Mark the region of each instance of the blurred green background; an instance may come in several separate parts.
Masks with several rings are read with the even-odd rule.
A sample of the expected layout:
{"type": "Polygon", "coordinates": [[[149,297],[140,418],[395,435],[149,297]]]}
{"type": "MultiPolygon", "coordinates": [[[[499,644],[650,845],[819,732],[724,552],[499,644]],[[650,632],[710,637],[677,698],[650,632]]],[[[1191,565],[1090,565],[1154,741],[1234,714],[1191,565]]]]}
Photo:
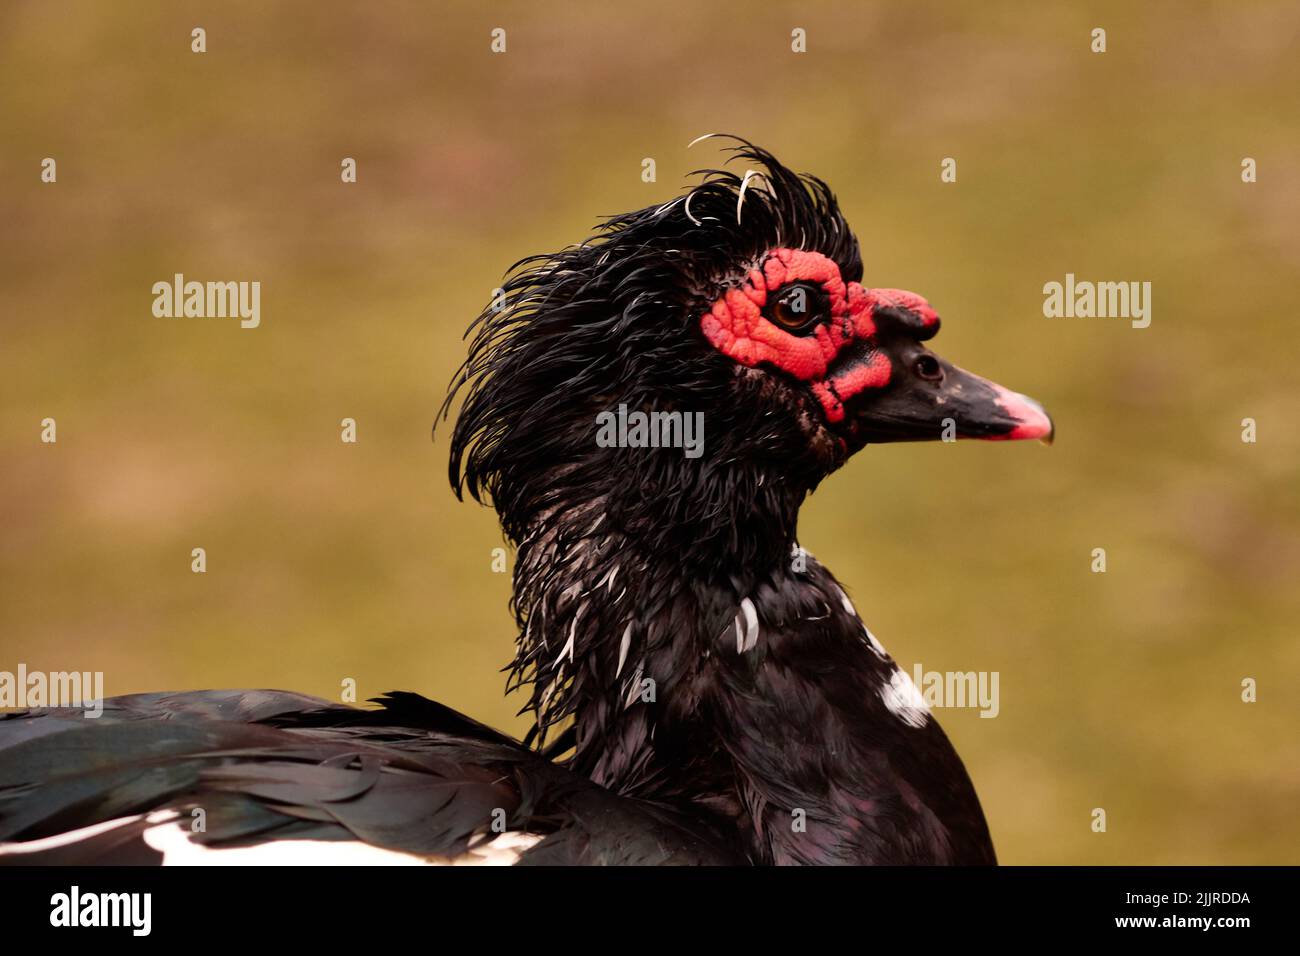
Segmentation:
{"type": "Polygon", "coordinates": [[[456,502],[445,484],[446,432],[431,444],[428,427],[464,347],[459,336],[514,259],[582,239],[600,216],[667,200],[719,153],[687,142],[714,129],[742,134],[832,183],[863,244],[867,284],[919,290],[945,317],[941,354],[1043,401],[1058,422],[1058,443],[921,445],[869,449],[826,484],[805,509],[800,539],[844,581],[866,620],[904,668],[1000,671],[1001,715],[989,721],[968,710],[939,713],[979,788],[1001,857],[1007,863],[1300,863],[1297,616],[1300,525],[1296,280],[1300,270],[1300,9],[1293,3],[1010,4],[678,3],[5,3],[0,9],[0,669],[103,669],[108,691],[275,685],[335,698],[349,676],[365,697],[394,688],[416,689],[506,729],[520,730],[499,669],[512,655],[508,576],[490,572],[499,537],[492,511],[456,502]],[[262,325],[151,317],[152,284],[179,272],[190,278],[262,281],[262,325]],[[1044,319],[1042,285],[1069,272],[1083,279],[1152,281],[1153,324],[1140,331],[1117,319],[1044,319]],[[339,442],[340,418],[359,421],[359,444],[339,442]],[[340,183],[342,157],[358,159],[359,183],[340,183]],[[1241,678],[1259,680],[1259,703],[1240,702],[1241,678]],[[1108,29],[1108,53],[1089,52],[1092,27],[1108,29]],[[939,182],[942,157],[958,159],[958,183],[939,182]],[[45,416],[58,419],[58,444],[38,442],[45,416]],[[190,549],[207,548],[208,573],[190,573],[190,549]],[[58,159],[58,184],[38,181],[45,156],[58,159]],[[1240,182],[1243,156],[1258,160],[1259,183],[1240,182]],[[489,52],[489,30],[507,29],[507,53],[489,52]],[[1089,572],[1094,547],[1107,548],[1109,573],[1089,572]],[[207,29],[208,53],[190,53],[192,27],[207,29]],[[1090,832],[1091,808],[1107,809],[1108,833],[1090,832]],[[808,30],[808,53],[790,53],[794,26],[808,30]],[[1245,416],[1258,419],[1258,444],[1239,440],[1245,416]],[[658,183],[641,182],[642,158],[657,159],[658,183]]]}

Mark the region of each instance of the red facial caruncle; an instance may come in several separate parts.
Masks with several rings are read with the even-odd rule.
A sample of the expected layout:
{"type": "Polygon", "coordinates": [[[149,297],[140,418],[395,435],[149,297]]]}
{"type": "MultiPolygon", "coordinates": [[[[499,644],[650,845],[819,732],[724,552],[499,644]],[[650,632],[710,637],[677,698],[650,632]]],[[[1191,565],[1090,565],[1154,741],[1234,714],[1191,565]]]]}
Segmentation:
{"type": "Polygon", "coordinates": [[[908,310],[926,327],[937,324],[938,317],[925,299],[909,291],[865,288],[857,282],[844,283],[836,262],[816,252],[778,248],[769,252],[760,269],[751,270],[744,282],[729,291],[701,316],[701,330],[715,348],[748,368],[768,364],[809,385],[832,424],[845,419],[844,403],[864,390],[882,388],[889,383],[893,371],[888,356],[875,348],[876,326],[873,315],[877,308],[896,307],[908,310]],[[820,289],[828,304],[825,319],[814,326],[794,331],[781,327],[765,314],[771,298],[796,282],[820,289]],[[852,359],[846,353],[855,342],[852,359]]]}

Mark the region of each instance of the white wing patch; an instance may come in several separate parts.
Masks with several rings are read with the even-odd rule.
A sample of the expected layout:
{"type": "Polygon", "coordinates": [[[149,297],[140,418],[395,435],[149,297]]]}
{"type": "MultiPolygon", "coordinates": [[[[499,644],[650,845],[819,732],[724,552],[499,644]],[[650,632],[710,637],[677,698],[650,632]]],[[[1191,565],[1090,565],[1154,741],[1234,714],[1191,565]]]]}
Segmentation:
{"type": "MultiPolygon", "coordinates": [[[[164,866],[235,866],[254,865],[277,866],[508,866],[516,864],[524,852],[543,839],[543,835],[511,831],[481,842],[459,856],[449,857],[425,856],[380,848],[357,841],[299,840],[274,840],[248,847],[214,848],[191,842],[187,830],[172,812],[159,812],[145,818],[152,826],[143,832],[144,841],[154,850],[162,854],[164,866]]],[[[74,845],[78,842],[140,820],[139,815],[105,822],[43,839],[17,843],[0,844],[0,856],[27,854],[74,845]]]]}
{"type": "Polygon", "coordinates": [[[140,815],[111,820],[44,838],[21,842],[0,843],[0,856],[18,856],[46,851],[76,844],[81,841],[113,830],[139,820],[140,815]]]}
{"type": "Polygon", "coordinates": [[[882,685],[880,693],[886,708],[909,726],[918,728],[924,726],[929,716],[929,710],[925,700],[909,675],[900,669],[895,668],[887,684],[882,685]]]}
{"type": "Polygon", "coordinates": [[[413,866],[514,865],[525,851],[544,838],[539,834],[508,832],[486,841],[455,857],[424,856],[386,849],[355,841],[275,840],[249,847],[231,848],[210,848],[190,841],[184,828],[178,823],[168,823],[146,831],[145,840],[154,849],[163,853],[163,866],[187,865],[352,866],[413,866]]]}

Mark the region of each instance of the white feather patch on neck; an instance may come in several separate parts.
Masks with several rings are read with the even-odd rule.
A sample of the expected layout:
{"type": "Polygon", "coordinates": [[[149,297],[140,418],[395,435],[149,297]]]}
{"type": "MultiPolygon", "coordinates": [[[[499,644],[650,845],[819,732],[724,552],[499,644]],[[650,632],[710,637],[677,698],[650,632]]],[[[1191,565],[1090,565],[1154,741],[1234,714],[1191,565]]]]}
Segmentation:
{"type": "Polygon", "coordinates": [[[881,687],[881,697],[887,709],[909,726],[918,728],[924,725],[929,717],[929,709],[923,697],[910,676],[900,669],[895,668],[888,683],[881,687]]]}

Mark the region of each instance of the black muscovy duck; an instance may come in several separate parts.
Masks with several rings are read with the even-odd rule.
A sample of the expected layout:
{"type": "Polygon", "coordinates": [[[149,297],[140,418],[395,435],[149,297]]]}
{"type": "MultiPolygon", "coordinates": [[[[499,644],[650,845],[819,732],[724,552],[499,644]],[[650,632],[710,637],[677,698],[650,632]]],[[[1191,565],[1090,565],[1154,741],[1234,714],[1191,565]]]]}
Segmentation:
{"type": "Polygon", "coordinates": [[[734,153],[753,167],[743,175],[711,169],[683,198],[609,219],[588,242],[517,264],[497,301],[476,320],[469,355],[448,397],[465,396],[451,442],[452,487],[493,504],[516,551],[513,607],[520,632],[511,688],[525,688],[535,727],[521,743],[415,694],[390,694],[368,710],[278,691],[209,691],[115,697],[97,720],[70,709],[7,714],[0,722],[0,839],[5,863],[238,861],[602,863],[994,863],[994,851],[978,800],[963,765],[913,685],[862,623],[840,584],[795,541],[800,505],[822,480],[868,443],[949,438],[1051,439],[1053,424],[1037,403],[951,365],[925,347],[940,325],[927,300],[906,291],[865,288],[858,244],[823,181],[791,172],[768,153],[740,140],[734,153]]]}

